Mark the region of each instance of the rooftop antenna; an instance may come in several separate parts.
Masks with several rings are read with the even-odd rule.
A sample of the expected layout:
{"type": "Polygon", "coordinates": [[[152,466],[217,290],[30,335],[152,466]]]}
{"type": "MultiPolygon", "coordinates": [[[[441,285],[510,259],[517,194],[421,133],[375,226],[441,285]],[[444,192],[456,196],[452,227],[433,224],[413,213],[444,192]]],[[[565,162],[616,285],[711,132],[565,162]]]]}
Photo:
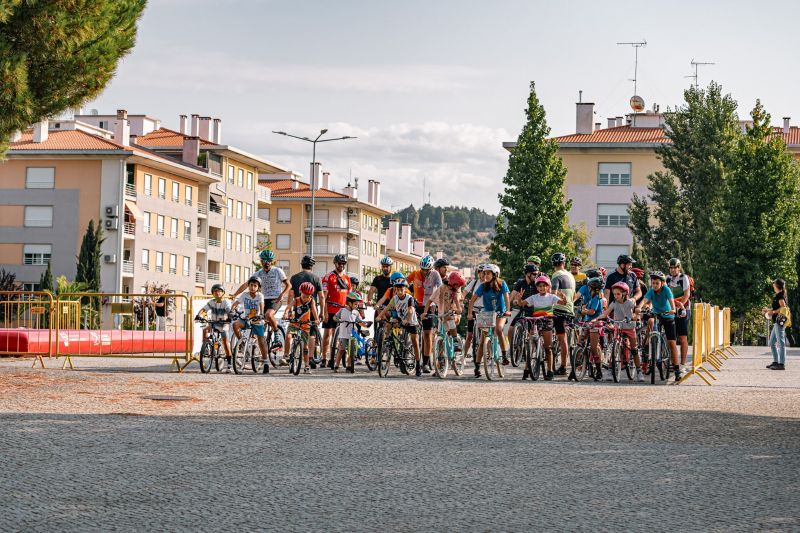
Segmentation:
{"type": "Polygon", "coordinates": [[[693,78],[694,80],[695,89],[698,89],[698,66],[716,65],[714,62],[705,62],[695,61],[693,58],[690,63],[694,68],[694,74],[692,75],[685,76],[685,78],[693,78]]]}
{"type": "Polygon", "coordinates": [[[634,78],[629,81],[634,81],[634,96],[638,95],[637,94],[638,70],[638,52],[639,48],[644,47],[648,44],[644,38],[642,41],[636,42],[617,42],[616,45],[629,45],[633,47],[635,51],[635,67],[634,78]]]}

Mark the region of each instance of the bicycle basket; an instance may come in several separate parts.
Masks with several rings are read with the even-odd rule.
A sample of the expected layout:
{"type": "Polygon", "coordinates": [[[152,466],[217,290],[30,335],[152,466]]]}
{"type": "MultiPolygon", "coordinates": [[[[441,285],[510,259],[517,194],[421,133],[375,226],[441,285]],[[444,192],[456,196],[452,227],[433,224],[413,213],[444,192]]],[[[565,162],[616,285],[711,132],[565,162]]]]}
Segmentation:
{"type": "Polygon", "coordinates": [[[495,326],[496,320],[496,313],[494,312],[480,311],[476,316],[476,328],[491,328],[495,326]]]}

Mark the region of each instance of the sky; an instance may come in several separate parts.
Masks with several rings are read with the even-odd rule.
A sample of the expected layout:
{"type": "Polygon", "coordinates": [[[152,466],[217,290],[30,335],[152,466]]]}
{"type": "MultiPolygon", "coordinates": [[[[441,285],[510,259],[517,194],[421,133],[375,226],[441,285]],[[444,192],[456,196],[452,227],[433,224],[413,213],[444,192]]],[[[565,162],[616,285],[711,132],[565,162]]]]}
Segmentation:
{"type": "Polygon", "coordinates": [[[120,62],[116,76],[99,97],[84,107],[109,114],[120,108],[161,118],[163,126],[178,129],[178,115],[195,113],[221,118],[223,142],[283,164],[307,177],[312,145],[273,134],[273,130],[314,137],[323,127],[333,136],[353,135],[359,138],[318,145],[317,157],[338,190],[352,177],[382,182],[382,203],[389,209],[422,204],[424,184],[434,205],[467,205],[496,213],[508,156],[500,143],[515,140],[525,120],[524,111],[530,81],[534,81],[554,136],[574,132],[578,91],[583,90],[583,101],[595,102],[596,123],[629,112],[628,101],[633,92],[634,48],[616,42],[648,41],[639,53],[638,92],[649,108],[656,102],[662,111],[681,103],[683,90],[692,83],[691,59],[716,63],[700,69],[700,85],[716,80],[738,100],[743,117],[759,97],[778,125],[782,116],[793,116],[792,124],[800,123],[800,105],[796,96],[800,78],[789,22],[800,20],[800,2],[744,1],[599,2],[595,1],[473,0],[150,0],[140,23],[136,48],[120,62]]]}

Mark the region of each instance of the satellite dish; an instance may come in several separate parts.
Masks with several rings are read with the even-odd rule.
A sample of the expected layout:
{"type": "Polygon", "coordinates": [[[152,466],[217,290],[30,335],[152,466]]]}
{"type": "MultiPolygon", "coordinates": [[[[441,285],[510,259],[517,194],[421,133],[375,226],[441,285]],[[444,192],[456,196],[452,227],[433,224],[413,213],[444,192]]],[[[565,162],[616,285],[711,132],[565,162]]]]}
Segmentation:
{"type": "Polygon", "coordinates": [[[630,106],[634,112],[642,112],[645,108],[645,103],[642,97],[638,96],[639,95],[635,95],[630,98],[630,106]]]}

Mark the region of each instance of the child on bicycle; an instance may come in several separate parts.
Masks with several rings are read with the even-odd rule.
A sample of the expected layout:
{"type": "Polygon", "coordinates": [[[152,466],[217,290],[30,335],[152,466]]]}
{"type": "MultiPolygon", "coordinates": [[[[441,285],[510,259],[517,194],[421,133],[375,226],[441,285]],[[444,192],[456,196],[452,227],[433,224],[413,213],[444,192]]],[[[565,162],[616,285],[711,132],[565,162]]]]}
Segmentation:
{"type": "MultiPolygon", "coordinates": [[[[604,281],[599,277],[592,277],[587,280],[586,286],[586,290],[581,310],[583,322],[590,322],[602,314],[604,307],[604,298],[603,293],[604,281]]],[[[603,333],[603,326],[595,324],[591,326],[588,332],[590,344],[590,362],[595,364],[597,370],[594,375],[596,380],[602,379],[602,362],[600,346],[600,338],[603,333]]]]}
{"type": "Polygon", "coordinates": [[[316,302],[313,297],[315,290],[313,283],[307,281],[300,284],[299,288],[300,296],[295,298],[286,311],[284,318],[289,320],[285,346],[291,349],[293,335],[300,335],[306,343],[307,350],[302,355],[304,367],[304,374],[311,374],[309,363],[310,354],[315,352],[318,333],[317,326],[319,322],[319,315],[316,302]]]}
{"type": "Polygon", "coordinates": [[[264,297],[261,291],[261,282],[258,277],[253,276],[248,280],[247,291],[239,295],[232,305],[232,310],[235,310],[240,304],[243,309],[241,317],[233,323],[233,327],[234,333],[237,339],[241,339],[241,331],[249,324],[251,329],[251,333],[256,336],[262,359],[265,363],[263,366],[263,374],[269,373],[268,350],[266,345],[264,321],[263,322],[264,310],[264,297]]]}
{"type": "Polygon", "coordinates": [[[409,335],[416,362],[416,368],[415,372],[417,377],[421,376],[422,371],[421,360],[418,338],[418,327],[419,323],[417,319],[415,307],[415,300],[408,290],[409,285],[406,279],[401,277],[394,282],[392,290],[393,294],[386,306],[381,312],[377,320],[385,321],[385,329],[384,338],[388,338],[390,334],[391,324],[385,319],[392,318],[400,321],[400,325],[409,335]]]}
{"type": "Polygon", "coordinates": [[[645,306],[649,305],[652,313],[656,315],[666,337],[673,367],[675,371],[675,382],[679,381],[681,377],[681,372],[678,362],[677,335],[675,323],[675,308],[683,308],[682,304],[675,301],[672,291],[666,284],[666,275],[660,271],[650,272],[650,279],[651,287],[645,295],[641,302],[636,308],[637,313],[645,306]]]}
{"type": "Polygon", "coordinates": [[[220,284],[213,284],[211,292],[214,298],[209,300],[203,308],[198,311],[195,320],[201,319],[204,316],[210,317],[207,325],[203,330],[203,340],[205,341],[212,329],[220,334],[222,340],[222,344],[226,355],[226,373],[229,373],[231,369],[231,354],[226,327],[226,323],[230,318],[230,314],[232,307],[231,301],[227,299],[223,299],[225,292],[224,287],[220,284]]]}
{"type": "MultiPolygon", "coordinates": [[[[484,316],[495,314],[494,331],[499,343],[502,354],[502,364],[506,365],[510,363],[507,354],[506,340],[503,330],[507,316],[510,316],[510,291],[505,281],[500,278],[500,268],[495,264],[489,264],[484,269],[484,282],[477,286],[469,303],[470,312],[478,299],[482,299],[484,316]]],[[[482,360],[485,335],[485,329],[480,327],[481,331],[478,347],[478,353],[474,356],[475,372],[475,378],[481,378],[480,365],[482,360]]]]}
{"type": "MultiPolygon", "coordinates": [[[[643,382],[644,380],[637,344],[636,323],[638,316],[636,312],[636,301],[629,297],[630,287],[623,280],[614,284],[611,288],[613,296],[613,300],[608,305],[607,309],[593,320],[602,320],[609,317],[613,317],[613,321],[625,323],[617,325],[620,335],[624,338],[628,339],[629,350],[633,357],[636,368],[636,378],[637,382],[643,382]]],[[[613,380],[613,376],[605,378],[613,380]]]]}
{"type": "MultiPolygon", "coordinates": [[[[559,304],[563,305],[568,297],[559,289],[554,295],[550,291],[552,286],[550,278],[544,274],[535,279],[535,285],[538,292],[521,301],[520,305],[533,308],[532,317],[546,319],[539,322],[538,331],[542,338],[546,356],[546,364],[547,368],[544,380],[554,380],[554,365],[552,348],[553,338],[553,329],[554,305],[559,304]]],[[[526,368],[524,376],[531,375],[532,369],[526,368]]]]}
{"type": "Polygon", "coordinates": [[[453,271],[448,275],[445,283],[434,290],[420,318],[424,320],[428,312],[431,307],[438,307],[439,312],[445,319],[445,329],[450,337],[457,337],[457,326],[460,321],[463,310],[463,298],[461,292],[461,288],[467,283],[464,278],[458,271],[453,271]],[[447,316],[450,313],[454,314],[447,316]]]}
{"type": "MultiPolygon", "coordinates": [[[[360,303],[363,303],[363,299],[359,293],[352,291],[346,296],[346,305],[338,311],[334,317],[334,321],[338,323],[337,329],[338,343],[338,348],[334,365],[334,372],[338,372],[340,363],[345,355],[352,333],[355,328],[356,324],[364,324],[358,308],[360,303]]],[[[347,358],[344,363],[350,372],[354,372],[347,363],[347,358]]]]}

